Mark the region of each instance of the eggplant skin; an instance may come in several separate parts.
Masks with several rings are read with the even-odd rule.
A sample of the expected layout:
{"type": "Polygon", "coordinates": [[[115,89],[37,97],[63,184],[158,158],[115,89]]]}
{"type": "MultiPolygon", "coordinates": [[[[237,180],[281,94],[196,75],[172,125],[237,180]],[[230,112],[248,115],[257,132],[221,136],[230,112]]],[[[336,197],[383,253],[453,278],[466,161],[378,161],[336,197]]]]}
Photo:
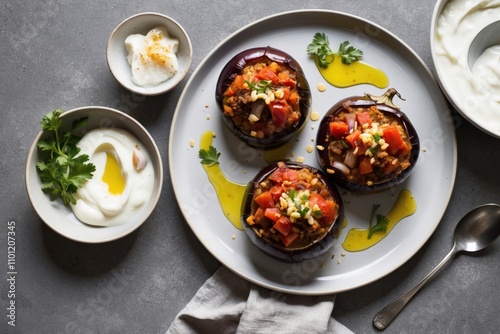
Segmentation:
{"type": "Polygon", "coordinates": [[[271,164],[265,167],[248,183],[241,209],[241,221],[245,232],[253,244],[255,246],[264,253],[273,258],[283,262],[292,263],[297,263],[320,257],[330,250],[338,238],[342,228],[345,217],[343,201],[339,192],[322,171],[308,165],[294,162],[286,161],[285,163],[288,168],[298,170],[306,168],[315,173],[323,184],[325,184],[332,197],[338,205],[338,215],[334,222],[330,225],[329,230],[322,238],[316,240],[308,246],[297,249],[287,248],[268,241],[258,236],[252,228],[245,220],[252,213],[252,204],[255,190],[260,183],[271,175],[278,167],[278,163],[271,164]]]}
{"type": "Polygon", "coordinates": [[[353,193],[362,194],[377,193],[397,186],[407,179],[413,170],[418,159],[420,150],[420,141],[416,130],[405,113],[389,105],[376,103],[367,96],[353,96],[342,100],[333,105],[325,115],[320,123],[316,140],[317,145],[326,149],[321,150],[316,148],[316,156],[321,168],[325,171],[328,169],[335,169],[335,174],[327,173],[329,179],[338,186],[353,193]],[[409,161],[411,165],[400,173],[387,180],[369,185],[349,180],[340,170],[337,170],[331,166],[328,153],[328,143],[329,124],[336,114],[340,113],[344,109],[343,104],[348,101],[352,107],[368,108],[375,104],[379,110],[384,113],[389,113],[397,117],[401,122],[402,126],[407,133],[412,146],[409,161]]]}
{"type": "Polygon", "coordinates": [[[217,103],[220,108],[223,122],[231,131],[235,135],[251,147],[262,150],[274,148],[285,143],[303,129],[309,117],[311,106],[312,98],[309,84],[301,67],[297,61],[291,56],[283,51],[268,46],[266,47],[257,47],[245,50],[234,56],[225,66],[221,72],[217,81],[215,94],[217,103]],[[235,125],[231,118],[223,114],[223,101],[224,93],[231,84],[236,76],[247,66],[260,61],[265,58],[287,66],[296,72],[297,84],[297,90],[299,95],[300,117],[299,121],[293,126],[279,133],[270,136],[266,138],[257,138],[245,133],[235,125]]]}

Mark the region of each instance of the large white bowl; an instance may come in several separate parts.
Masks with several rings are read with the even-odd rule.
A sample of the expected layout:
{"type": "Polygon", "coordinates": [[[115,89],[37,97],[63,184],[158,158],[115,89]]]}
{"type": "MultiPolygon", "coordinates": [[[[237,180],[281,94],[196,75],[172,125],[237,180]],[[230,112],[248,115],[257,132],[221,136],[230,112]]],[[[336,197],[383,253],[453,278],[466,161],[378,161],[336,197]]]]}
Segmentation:
{"type": "Polygon", "coordinates": [[[77,133],[80,137],[85,132],[95,128],[120,128],[128,131],[136,137],[146,148],[152,161],[147,162],[153,164],[155,176],[155,185],[151,198],[136,215],[131,217],[125,224],[107,227],[90,226],[79,221],[74,215],[70,207],[65,207],[59,199],[51,200],[50,196],[41,190],[42,184],[36,166],[40,156],[37,146],[38,141],[45,135],[45,131],[40,132],[35,139],[29,151],[26,163],[26,187],[29,198],[34,209],[41,219],[52,229],[63,236],[75,241],[87,243],[99,243],[111,241],[125,236],[134,231],[144,223],[153,211],[160,197],[163,180],[163,170],[161,156],[156,144],[151,136],[143,126],[133,118],[122,112],[111,108],[94,106],[87,106],[63,112],[61,116],[63,123],[62,129],[70,126],[73,120],[88,116],[88,124],[77,133]]]}
{"type": "MultiPolygon", "coordinates": [[[[437,80],[444,94],[453,107],[469,122],[486,133],[494,137],[500,138],[500,118],[498,114],[499,106],[498,101],[492,102],[499,99],[498,88],[495,94],[492,89],[483,87],[484,77],[472,74],[471,65],[471,59],[479,56],[487,47],[500,44],[500,8],[491,8],[483,11],[482,17],[473,24],[465,25],[461,28],[457,28],[458,22],[463,23],[461,14],[462,8],[470,8],[472,13],[477,14],[477,5],[485,2],[480,0],[469,1],[461,0],[459,6],[454,1],[452,13],[454,18],[447,21],[451,29],[459,31],[459,39],[454,47],[447,48],[457,55],[456,63],[441,55],[443,49],[439,45],[438,33],[440,29],[439,21],[445,9],[453,0],[438,0],[434,9],[430,32],[430,42],[432,58],[437,76],[437,80]],[[449,69],[452,63],[456,64],[455,68],[449,69]]],[[[442,40],[450,42],[449,37],[443,37],[442,40]]]]}
{"type": "Polygon", "coordinates": [[[119,24],[112,32],[107,45],[107,61],[109,68],[113,75],[120,84],[127,89],[135,93],[142,95],[157,95],[165,93],[171,90],[179,84],[188,73],[192,60],[192,45],[189,36],[182,26],[176,21],[168,16],[157,13],[147,12],[137,14],[126,19],[119,24]],[[179,40],[178,52],[176,54],[179,65],[179,70],[173,77],[156,86],[147,87],[139,86],[133,82],[132,77],[131,68],[126,58],[128,53],[125,47],[125,39],[132,34],[139,34],[146,35],[149,31],[158,26],[165,26],[170,36],[179,40]]]}

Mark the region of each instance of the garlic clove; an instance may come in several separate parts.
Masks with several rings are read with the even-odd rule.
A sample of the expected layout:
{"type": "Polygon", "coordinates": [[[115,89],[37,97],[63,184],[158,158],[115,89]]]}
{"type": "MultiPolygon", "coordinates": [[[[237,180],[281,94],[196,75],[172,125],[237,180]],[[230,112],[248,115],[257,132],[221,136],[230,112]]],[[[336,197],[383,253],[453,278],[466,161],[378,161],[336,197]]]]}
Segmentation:
{"type": "Polygon", "coordinates": [[[136,170],[136,171],[140,171],[145,168],[147,164],[147,160],[145,156],[140,150],[137,146],[133,151],[132,158],[133,165],[136,170]]]}

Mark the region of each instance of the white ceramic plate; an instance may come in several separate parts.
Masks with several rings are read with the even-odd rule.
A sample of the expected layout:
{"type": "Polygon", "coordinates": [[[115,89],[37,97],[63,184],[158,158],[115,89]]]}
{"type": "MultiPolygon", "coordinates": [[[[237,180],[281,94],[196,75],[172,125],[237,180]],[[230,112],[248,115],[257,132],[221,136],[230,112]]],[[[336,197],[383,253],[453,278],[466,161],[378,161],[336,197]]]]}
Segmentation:
{"type": "MultiPolygon", "coordinates": [[[[171,177],[178,202],[187,222],[201,242],[219,261],[242,277],[261,286],[287,293],[310,295],[334,293],[355,288],[383,277],[403,264],[420,249],[436,228],[447,206],[455,180],[457,155],[455,136],[446,102],[428,69],[418,56],[403,42],[386,30],[361,18],[338,12],[318,10],[284,12],[259,20],[237,31],[217,46],[196,69],[181,95],[172,123],[169,147],[169,160],[171,177]],[[333,258],[311,260],[298,264],[288,264],[271,259],[251,244],[244,232],[236,229],[225,217],[198,157],[200,135],[208,129],[218,134],[212,143],[222,154],[220,160],[223,173],[234,182],[247,183],[265,164],[261,153],[243,144],[223,126],[215,100],[215,86],[220,72],[229,59],[244,49],[267,45],[286,51],[301,64],[312,90],[313,110],[323,114],[336,102],[342,98],[370,93],[377,94],[386,91],[369,85],[362,85],[341,89],[327,85],[327,91],[321,93],[316,88],[317,83],[326,83],[305,51],[315,32],[326,32],[334,49],[345,40],[364,51],[363,61],[382,69],[389,77],[391,87],[395,87],[407,101],[394,100],[410,118],[419,133],[422,151],[412,175],[399,188],[374,195],[355,196],[342,191],[348,223],[332,251],[333,258]],[[380,213],[388,213],[398,194],[404,188],[411,190],[417,202],[417,212],[400,222],[384,240],[366,251],[351,253],[345,251],[341,245],[349,229],[355,227],[367,228],[372,204],[381,204],[380,213]],[[197,144],[192,148],[189,141],[193,141],[197,144]]],[[[303,156],[307,164],[318,166],[314,153],[307,153],[305,149],[315,137],[319,122],[309,121],[291,149],[295,156],[303,156]]]]}

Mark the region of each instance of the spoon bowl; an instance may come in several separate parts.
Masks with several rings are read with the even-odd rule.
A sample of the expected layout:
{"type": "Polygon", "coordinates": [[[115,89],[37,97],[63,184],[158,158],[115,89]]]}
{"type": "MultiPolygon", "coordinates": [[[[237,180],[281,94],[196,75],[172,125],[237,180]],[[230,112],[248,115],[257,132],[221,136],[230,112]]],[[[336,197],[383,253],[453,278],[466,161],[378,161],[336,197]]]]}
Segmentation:
{"type": "Polygon", "coordinates": [[[495,241],[500,234],[500,206],[495,204],[487,204],[476,208],[465,215],[456,227],[454,235],[457,251],[475,252],[483,249],[495,241]]]}
{"type": "Polygon", "coordinates": [[[500,45],[500,21],[495,21],[482,29],[477,35],[472,42],[469,49],[468,58],[468,64],[471,71],[474,65],[474,64],[481,54],[488,48],[496,45],[500,45]]]}
{"type": "Polygon", "coordinates": [[[373,324],[376,328],[381,330],[385,329],[400,312],[412,298],[454,255],[461,251],[470,252],[475,252],[484,249],[496,240],[500,234],[500,205],[494,204],[485,204],[474,209],[465,215],[456,226],[454,234],[454,241],[452,249],[448,254],[433,270],[411,289],[409,290],[400,297],[376,314],[373,320],[373,324]]]}

